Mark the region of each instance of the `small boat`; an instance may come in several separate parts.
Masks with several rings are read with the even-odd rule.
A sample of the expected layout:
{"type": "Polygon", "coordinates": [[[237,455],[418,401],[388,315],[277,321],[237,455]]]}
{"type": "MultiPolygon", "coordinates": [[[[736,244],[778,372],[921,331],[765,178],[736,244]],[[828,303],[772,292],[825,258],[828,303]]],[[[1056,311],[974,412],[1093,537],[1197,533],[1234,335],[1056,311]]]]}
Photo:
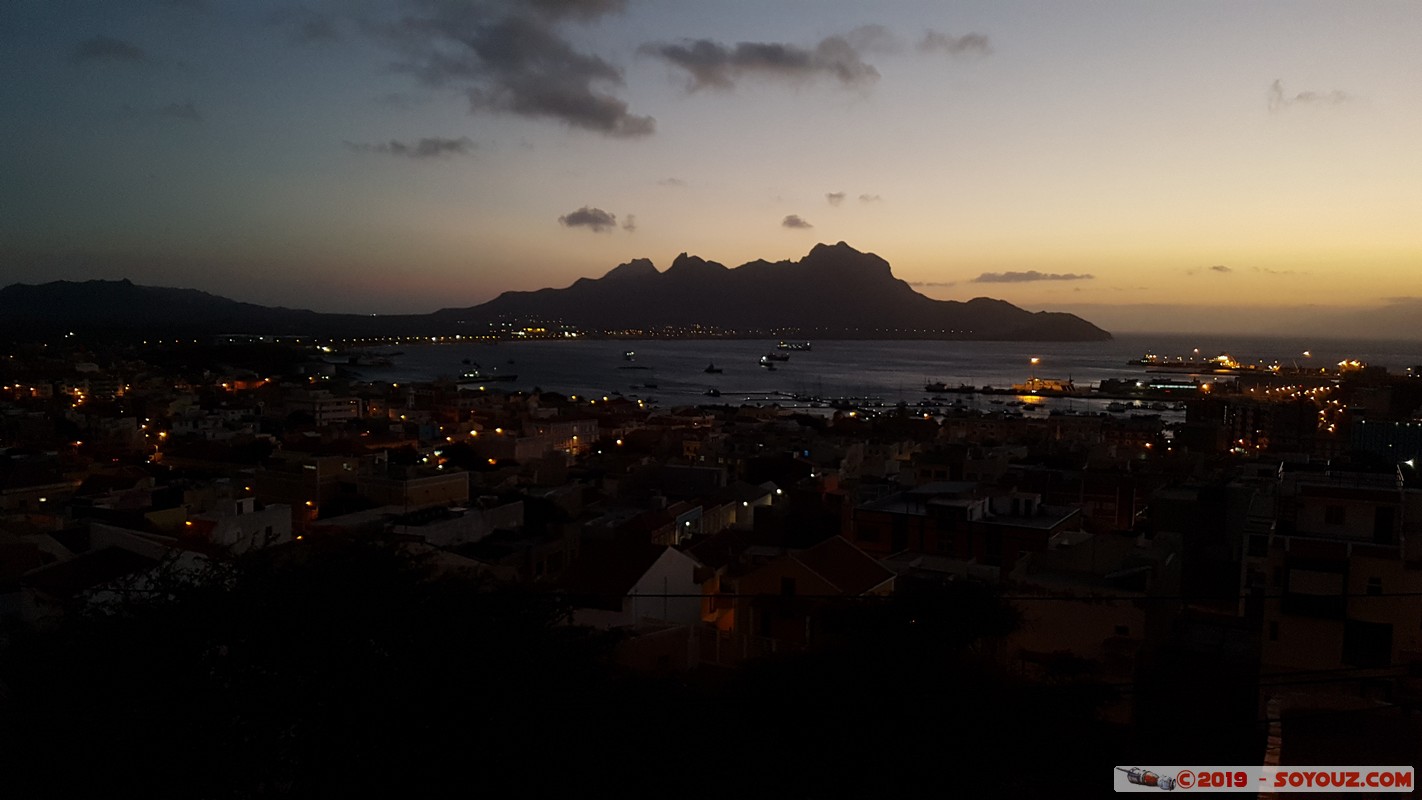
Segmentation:
{"type": "Polygon", "coordinates": [[[635,351],[631,350],[627,350],[629,351],[624,351],[623,356],[624,360],[629,361],[635,361],[635,351]]]}
{"type": "Polygon", "coordinates": [[[704,370],[705,373],[710,374],[721,374],[724,370],[715,366],[714,362],[709,364],[704,370]]]}
{"type": "Polygon", "coordinates": [[[790,357],[788,353],[769,353],[762,357],[762,360],[768,360],[773,361],[786,362],[790,360],[790,357]]]}
{"type": "Polygon", "coordinates": [[[518,375],[509,373],[484,373],[477,363],[473,363],[470,370],[463,372],[456,382],[459,385],[474,385],[495,382],[508,382],[517,381],[518,375]]]}
{"type": "Polygon", "coordinates": [[[713,387],[705,391],[703,395],[710,397],[721,397],[721,392],[717,389],[713,387]]]}

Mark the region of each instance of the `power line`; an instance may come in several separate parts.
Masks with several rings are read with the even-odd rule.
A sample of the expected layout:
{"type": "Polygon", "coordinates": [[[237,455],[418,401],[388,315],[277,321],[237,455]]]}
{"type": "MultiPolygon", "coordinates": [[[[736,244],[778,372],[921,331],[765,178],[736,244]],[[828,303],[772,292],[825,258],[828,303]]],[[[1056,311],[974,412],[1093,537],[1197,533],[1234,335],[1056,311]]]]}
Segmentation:
{"type": "MultiPolygon", "coordinates": [[[[1164,601],[1199,602],[1229,600],[1311,600],[1389,598],[1422,598],[1422,591],[1407,592],[1368,592],[1319,595],[1305,594],[1240,594],[1100,595],[997,594],[986,594],[977,599],[996,599],[1010,601],[1058,601],[1083,603],[1164,601]]],[[[574,589],[547,589],[527,590],[514,586],[510,593],[522,596],[590,598],[657,598],[744,599],[768,598],[786,600],[802,599],[858,601],[954,601],[954,597],[931,598],[911,594],[859,595],[820,593],[798,593],[790,595],[774,592],[664,593],[626,593],[586,591],[574,589]]],[[[162,593],[169,590],[101,586],[81,591],[150,594],[162,593]]]]}

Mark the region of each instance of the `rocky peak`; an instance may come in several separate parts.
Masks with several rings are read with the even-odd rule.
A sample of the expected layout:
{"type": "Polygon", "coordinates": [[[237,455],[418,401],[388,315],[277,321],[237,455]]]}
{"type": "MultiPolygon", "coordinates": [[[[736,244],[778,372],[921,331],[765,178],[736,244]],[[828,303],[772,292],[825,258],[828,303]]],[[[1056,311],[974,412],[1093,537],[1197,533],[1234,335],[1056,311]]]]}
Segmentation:
{"type": "Polygon", "coordinates": [[[658,271],[650,259],[640,258],[617,266],[604,275],[604,279],[620,280],[659,275],[658,271]]]}
{"type": "Polygon", "coordinates": [[[810,252],[800,263],[821,270],[831,270],[843,276],[876,276],[891,277],[890,266],[887,261],[872,253],[863,253],[841,241],[833,245],[823,243],[815,245],[810,252]]]}
{"type": "Polygon", "coordinates": [[[711,262],[684,252],[679,254],[666,271],[666,274],[676,274],[681,275],[700,274],[716,272],[724,272],[727,268],[717,262],[711,262]]]}

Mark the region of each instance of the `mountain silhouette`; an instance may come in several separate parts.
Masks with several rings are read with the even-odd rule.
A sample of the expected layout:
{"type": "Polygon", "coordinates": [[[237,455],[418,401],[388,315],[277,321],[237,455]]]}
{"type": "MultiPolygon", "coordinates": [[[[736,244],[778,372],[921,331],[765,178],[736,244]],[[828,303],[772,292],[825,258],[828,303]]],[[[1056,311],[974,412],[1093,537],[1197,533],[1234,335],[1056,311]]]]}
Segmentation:
{"type": "Polygon", "coordinates": [[[618,266],[599,279],[581,279],[566,288],[506,293],[477,307],[441,309],[434,317],[477,324],[503,320],[557,321],[591,330],[657,329],[698,325],[741,331],[792,329],[821,336],[856,338],[894,338],[902,336],[967,339],[1085,341],[1111,339],[1109,332],[1069,313],[1029,312],[1001,300],[978,298],[963,302],[934,300],[916,292],[905,282],[893,277],[889,263],[873,253],[863,253],[843,243],[816,245],[803,260],[771,263],[759,259],[734,269],[684,253],[660,273],[646,258],[618,266]]]}
{"type": "Polygon", "coordinates": [[[589,332],[687,328],[695,324],[753,335],[800,335],[827,338],[905,338],[1064,341],[1110,340],[1111,334],[1072,314],[1026,311],[1002,300],[979,297],[965,302],[933,300],[893,276],[887,261],[843,243],[817,245],[799,262],[754,261],[733,269],[683,252],[662,272],[647,258],[621,264],[599,279],[581,278],[566,288],[504,293],[485,304],[464,308],[447,308],[425,315],[378,315],[332,314],[240,302],[196,290],[143,286],[127,280],[16,284],[0,289],[0,329],[32,333],[75,329],[182,334],[256,333],[319,336],[360,336],[483,333],[489,325],[513,321],[567,324],[589,332]]]}
{"type": "Polygon", "coordinates": [[[430,321],[428,315],[380,316],[334,314],[245,303],[193,289],[143,286],[124,280],[57,281],[38,285],[14,284],[0,290],[0,330],[40,333],[58,330],[91,330],[178,335],[236,333],[285,334],[317,336],[383,335],[418,331],[430,321]]]}

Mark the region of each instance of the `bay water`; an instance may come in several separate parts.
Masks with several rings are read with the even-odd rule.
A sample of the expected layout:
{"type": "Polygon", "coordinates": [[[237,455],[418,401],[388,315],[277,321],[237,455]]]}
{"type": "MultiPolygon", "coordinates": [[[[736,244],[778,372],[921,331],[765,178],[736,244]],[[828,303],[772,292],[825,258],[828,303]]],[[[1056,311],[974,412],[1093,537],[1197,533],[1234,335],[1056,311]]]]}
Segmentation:
{"type": "MultiPolygon", "coordinates": [[[[455,378],[476,365],[486,374],[516,374],[516,381],[487,384],[490,389],[555,391],[567,394],[651,398],[663,405],[752,402],[796,405],[788,396],[873,399],[892,405],[903,401],[914,405],[932,396],[924,387],[930,383],[1008,388],[1032,377],[1070,379],[1083,390],[1105,379],[1140,378],[1147,374],[1141,366],[1128,363],[1150,352],[1168,358],[1209,358],[1226,352],[1241,362],[1331,368],[1344,359],[1355,359],[1397,372],[1422,364],[1422,342],[1313,340],[1298,338],[1126,334],[1109,341],[1056,343],[898,340],[813,340],[810,350],[780,351],[770,339],[578,339],[396,345],[369,349],[371,353],[391,357],[391,365],[355,368],[365,380],[399,382],[455,378]],[[769,371],[760,365],[762,355],[788,353],[790,358],[769,371]],[[712,364],[722,372],[706,373],[712,364]]],[[[1045,406],[1095,412],[1106,401],[1054,398],[1045,406]]],[[[989,397],[948,395],[971,406],[988,407],[989,397]]]]}

